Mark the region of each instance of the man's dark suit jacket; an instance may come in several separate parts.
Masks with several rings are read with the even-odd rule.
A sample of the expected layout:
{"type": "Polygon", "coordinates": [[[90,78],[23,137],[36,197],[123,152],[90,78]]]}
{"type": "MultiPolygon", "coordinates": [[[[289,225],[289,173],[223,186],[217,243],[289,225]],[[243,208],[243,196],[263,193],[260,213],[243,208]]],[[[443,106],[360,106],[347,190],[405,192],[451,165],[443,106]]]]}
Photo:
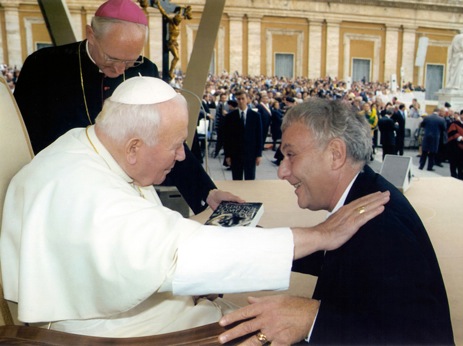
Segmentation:
{"type": "Polygon", "coordinates": [[[402,138],[405,136],[405,115],[402,115],[399,110],[395,112],[394,112],[391,118],[394,122],[398,123],[397,133],[397,137],[402,138]]]}
{"type": "Polygon", "coordinates": [[[403,155],[404,144],[405,134],[405,115],[402,115],[399,109],[398,111],[393,113],[391,119],[398,124],[398,126],[396,132],[396,144],[397,152],[401,155],[403,155]]]}
{"type": "MultiPolygon", "coordinates": [[[[158,77],[158,70],[155,64],[146,58],[140,66],[127,69],[123,75],[116,78],[109,78],[100,73],[98,67],[91,61],[86,52],[86,41],[66,45],[41,49],[33,53],[26,59],[15,89],[14,96],[26,125],[35,154],[43,149],[69,130],[76,127],[85,127],[90,125],[87,114],[85,100],[92,124],[102,108],[104,100],[111,96],[116,87],[126,79],[139,75],[146,76],[158,77]],[[84,85],[83,91],[81,84],[81,77],[84,85]]],[[[217,187],[185,144],[186,160],[177,163],[168,175],[163,185],[175,185],[196,214],[207,207],[205,201],[210,190],[217,187]]]]}
{"type": "Polygon", "coordinates": [[[224,148],[226,157],[231,157],[232,161],[237,159],[245,161],[254,161],[255,165],[255,159],[262,156],[262,130],[260,116],[257,112],[247,109],[246,114],[246,128],[243,127],[240,117],[240,110],[236,109],[226,115],[224,123],[224,148]]]}
{"type": "Polygon", "coordinates": [[[378,120],[378,126],[380,133],[380,141],[382,145],[393,146],[395,145],[395,132],[396,130],[395,125],[393,120],[387,116],[384,116],[378,120]]]}
{"type": "Polygon", "coordinates": [[[310,344],[401,345],[449,345],[454,344],[447,297],[441,273],[432,245],[425,229],[416,212],[406,198],[393,186],[366,165],[355,181],[346,199],[346,204],[360,197],[376,191],[390,190],[391,197],[383,213],[364,225],[353,238],[340,248],[334,251],[328,251],[324,257],[320,252],[294,262],[293,270],[306,273],[319,275],[313,298],[322,301],[310,340],[310,344]]]}
{"type": "Polygon", "coordinates": [[[262,126],[262,144],[264,147],[267,136],[271,122],[271,120],[272,116],[270,107],[270,105],[268,109],[262,104],[260,102],[257,106],[258,114],[259,112],[261,120],[262,126]]]}
{"type": "Polygon", "coordinates": [[[441,136],[446,132],[446,124],[444,118],[440,116],[436,113],[432,113],[432,114],[425,117],[424,118],[420,125],[420,127],[424,128],[424,133],[422,143],[422,150],[426,152],[434,153],[438,152],[441,136]]]}

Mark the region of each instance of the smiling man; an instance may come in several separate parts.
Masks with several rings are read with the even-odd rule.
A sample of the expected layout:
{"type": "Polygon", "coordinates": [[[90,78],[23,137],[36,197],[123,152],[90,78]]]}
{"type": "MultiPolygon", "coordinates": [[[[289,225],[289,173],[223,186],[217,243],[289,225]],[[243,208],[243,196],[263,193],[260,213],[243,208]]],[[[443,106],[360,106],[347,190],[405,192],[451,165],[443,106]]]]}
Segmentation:
{"type": "MultiPolygon", "coordinates": [[[[284,296],[274,296],[249,299],[252,304],[226,316],[220,321],[224,326],[242,319],[249,319],[221,336],[222,343],[254,331],[259,333],[247,340],[246,345],[259,345],[261,340],[281,345],[288,345],[306,339],[312,344],[337,345],[453,345],[453,336],[447,297],[441,273],[431,242],[419,217],[405,197],[396,188],[366,165],[372,150],[369,124],[364,117],[359,117],[349,103],[313,98],[307,102],[294,107],[286,113],[282,126],[283,133],[281,146],[284,158],[279,167],[278,176],[294,186],[299,206],[312,210],[327,210],[330,214],[355,199],[375,191],[391,191],[391,199],[384,212],[367,223],[345,244],[337,250],[317,253],[294,262],[292,270],[319,276],[312,299],[284,296]]],[[[357,210],[361,216],[370,206],[366,205],[357,210]]]]}

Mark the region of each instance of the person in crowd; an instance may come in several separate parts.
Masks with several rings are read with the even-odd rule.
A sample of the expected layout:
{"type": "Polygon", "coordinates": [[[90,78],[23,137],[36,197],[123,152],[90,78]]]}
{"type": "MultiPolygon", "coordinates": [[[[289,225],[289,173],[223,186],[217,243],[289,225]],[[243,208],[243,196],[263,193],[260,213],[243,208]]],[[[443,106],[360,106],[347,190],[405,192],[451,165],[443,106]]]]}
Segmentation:
{"type": "Polygon", "coordinates": [[[434,171],[435,158],[438,152],[441,134],[446,130],[445,124],[445,120],[439,114],[440,110],[437,106],[431,115],[426,116],[423,120],[420,125],[424,130],[422,142],[422,152],[419,163],[419,169],[422,170],[427,163],[427,171],[434,171]]]}
{"type": "Polygon", "coordinates": [[[244,175],[244,180],[255,180],[256,172],[256,166],[259,165],[262,158],[262,124],[259,114],[248,107],[248,98],[247,93],[243,90],[239,90],[233,94],[239,107],[225,116],[224,133],[224,147],[226,162],[231,168],[233,180],[242,180],[244,175]]]}
{"type": "MultiPolygon", "coordinates": [[[[289,109],[295,105],[296,105],[296,101],[291,97],[285,97],[282,102],[281,111],[284,118],[284,115],[289,109]]],[[[279,166],[282,159],[283,159],[283,155],[281,151],[281,144],[277,149],[274,155],[274,159],[276,159],[272,161],[272,163],[278,166],[279,166]]]]}
{"type": "Polygon", "coordinates": [[[380,118],[378,122],[378,126],[380,133],[380,140],[382,147],[382,159],[384,162],[385,155],[396,155],[395,148],[395,141],[396,133],[395,135],[396,128],[394,122],[391,118],[393,113],[391,109],[387,109],[384,116],[380,118]]]}
{"type": "Polygon", "coordinates": [[[215,117],[214,120],[214,129],[216,133],[216,143],[213,156],[215,159],[219,154],[223,146],[223,133],[224,117],[228,112],[229,108],[227,104],[228,97],[227,93],[224,92],[220,94],[215,117]]]}
{"type": "Polygon", "coordinates": [[[364,102],[362,106],[362,110],[358,112],[358,116],[363,116],[367,120],[370,125],[371,130],[372,146],[372,154],[370,158],[371,162],[374,158],[373,156],[375,153],[374,136],[374,132],[377,128],[378,122],[378,116],[376,112],[376,108],[372,109],[370,103],[366,102],[364,102]]]}
{"type": "Polygon", "coordinates": [[[447,132],[450,125],[453,120],[451,119],[450,115],[453,113],[447,105],[450,106],[450,105],[447,101],[444,106],[440,108],[438,113],[440,117],[444,120],[445,125],[445,129],[441,132],[439,142],[438,150],[435,156],[434,164],[440,167],[444,167],[443,163],[448,161],[448,137],[447,132]]]}
{"type": "Polygon", "coordinates": [[[205,226],[163,206],[153,186],[162,182],[177,161],[185,160],[184,142],[188,129],[188,111],[185,99],[161,79],[150,77],[133,77],[121,83],[106,101],[94,124],[84,128],[74,128],[43,150],[13,177],[6,195],[0,245],[2,281],[6,299],[17,302],[20,321],[70,333],[112,337],[130,337],[165,333],[218,321],[225,310],[235,308],[222,299],[192,298],[209,293],[288,288],[292,258],[300,258],[318,250],[332,250],[341,245],[363,224],[383,211],[390,194],[379,192],[354,202],[318,226],[307,228],[280,228],[270,229],[238,227],[231,232],[217,226],[205,226]],[[359,216],[356,209],[364,205],[367,211],[359,216]]]}
{"type": "Polygon", "coordinates": [[[272,146],[272,150],[275,151],[277,150],[277,142],[282,139],[281,138],[282,133],[281,132],[281,126],[283,115],[280,110],[280,104],[278,101],[274,100],[272,103],[271,108],[271,124],[272,146]]]}
{"type": "MultiPolygon", "coordinates": [[[[110,97],[116,87],[123,81],[138,75],[158,77],[157,66],[141,54],[147,39],[148,21],[142,9],[130,0],[108,0],[99,7],[90,25],[86,27],[86,40],[66,45],[41,49],[33,53],[26,59],[17,82],[14,95],[27,129],[35,153],[39,152],[68,130],[77,127],[85,127],[94,123],[95,118],[102,108],[103,101],[110,97]],[[50,78],[50,71],[54,71],[57,78],[50,78]]],[[[175,166],[163,184],[176,186],[192,210],[197,213],[206,209],[208,205],[215,208],[222,199],[237,199],[237,196],[218,190],[197,159],[185,144],[186,159],[175,166]]]]}
{"type": "Polygon", "coordinates": [[[262,147],[264,151],[265,149],[265,145],[271,122],[272,116],[271,108],[269,102],[270,101],[268,95],[266,91],[264,91],[260,93],[260,99],[258,104],[257,105],[257,111],[259,114],[261,119],[262,127],[262,147]]]}
{"type": "Polygon", "coordinates": [[[409,106],[413,106],[414,112],[413,114],[410,114],[410,117],[414,118],[418,118],[420,117],[422,113],[421,106],[417,99],[415,98],[412,99],[412,104],[409,106]],[[419,114],[416,114],[417,113],[419,114]]]}
{"type": "Polygon", "coordinates": [[[397,110],[393,113],[392,118],[396,124],[397,128],[396,133],[396,154],[402,156],[403,156],[404,151],[405,129],[406,118],[405,109],[405,105],[401,103],[400,105],[399,103],[397,110]]]}
{"type": "Polygon", "coordinates": [[[409,109],[409,117],[412,118],[420,118],[420,114],[418,108],[417,110],[413,104],[410,104],[409,109]]]}
{"type": "Polygon", "coordinates": [[[463,110],[459,113],[461,114],[455,113],[454,114],[455,119],[450,125],[448,129],[448,152],[450,168],[450,172],[451,176],[458,179],[463,180],[463,118],[463,110]]]}
{"type": "MultiPolygon", "coordinates": [[[[223,343],[250,333],[254,333],[243,345],[257,345],[258,339],[279,345],[288,345],[307,339],[311,344],[344,345],[453,345],[454,341],[446,291],[436,256],[427,233],[418,215],[402,193],[367,165],[371,151],[370,129],[365,119],[358,116],[349,103],[313,98],[295,107],[286,113],[282,126],[282,151],[285,157],[279,166],[278,175],[294,186],[300,207],[312,210],[326,210],[331,213],[352,200],[378,190],[392,192],[383,213],[365,224],[350,240],[337,250],[316,253],[293,262],[293,271],[319,275],[312,299],[279,295],[248,299],[251,304],[223,317],[219,323],[224,326],[243,320],[236,326],[221,334],[218,339],[223,343]]],[[[358,212],[361,216],[365,209],[358,208],[358,212]]]]}

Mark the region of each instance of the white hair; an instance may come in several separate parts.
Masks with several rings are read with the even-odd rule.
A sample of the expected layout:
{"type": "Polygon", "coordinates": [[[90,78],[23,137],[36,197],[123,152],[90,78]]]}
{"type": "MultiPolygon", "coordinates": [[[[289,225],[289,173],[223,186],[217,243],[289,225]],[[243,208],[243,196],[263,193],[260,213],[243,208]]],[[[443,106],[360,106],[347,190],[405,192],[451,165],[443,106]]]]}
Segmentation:
{"type": "Polygon", "coordinates": [[[161,120],[161,114],[163,114],[169,109],[181,104],[186,104],[184,97],[179,94],[173,98],[164,102],[156,104],[145,104],[137,105],[125,104],[107,99],[104,103],[103,108],[95,120],[95,123],[102,132],[103,132],[116,143],[120,145],[130,138],[135,137],[139,137],[147,146],[155,146],[160,135],[159,131],[161,120]]]}

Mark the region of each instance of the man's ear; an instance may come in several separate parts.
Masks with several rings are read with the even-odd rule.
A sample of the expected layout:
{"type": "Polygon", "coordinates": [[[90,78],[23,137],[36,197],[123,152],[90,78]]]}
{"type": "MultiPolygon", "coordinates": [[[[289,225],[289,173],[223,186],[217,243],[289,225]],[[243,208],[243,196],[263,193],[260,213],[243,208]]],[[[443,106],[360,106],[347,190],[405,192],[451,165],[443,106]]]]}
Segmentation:
{"type": "Polygon", "coordinates": [[[346,144],[341,139],[337,138],[331,140],[328,146],[332,161],[332,166],[333,170],[341,168],[344,165],[346,161],[347,151],[346,144]]]}
{"type": "Polygon", "coordinates": [[[86,37],[88,41],[89,40],[93,45],[94,41],[93,43],[94,38],[94,34],[93,30],[91,26],[87,24],[85,28],[86,33],[86,37]]]}
{"type": "Polygon", "coordinates": [[[133,165],[137,163],[138,155],[140,151],[140,149],[143,143],[140,139],[136,138],[132,138],[126,143],[125,150],[126,159],[128,163],[128,164],[133,165]]]}

